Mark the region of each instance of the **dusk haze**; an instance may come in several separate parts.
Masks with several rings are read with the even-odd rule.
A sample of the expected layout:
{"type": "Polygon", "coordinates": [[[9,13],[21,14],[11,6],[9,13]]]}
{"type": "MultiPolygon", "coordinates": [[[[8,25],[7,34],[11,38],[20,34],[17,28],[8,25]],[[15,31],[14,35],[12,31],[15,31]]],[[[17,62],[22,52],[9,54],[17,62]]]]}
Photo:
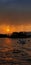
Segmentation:
{"type": "Polygon", "coordinates": [[[31,0],[0,0],[0,34],[3,33],[8,33],[17,32],[21,32],[22,31],[27,32],[31,31],[31,0]]]}

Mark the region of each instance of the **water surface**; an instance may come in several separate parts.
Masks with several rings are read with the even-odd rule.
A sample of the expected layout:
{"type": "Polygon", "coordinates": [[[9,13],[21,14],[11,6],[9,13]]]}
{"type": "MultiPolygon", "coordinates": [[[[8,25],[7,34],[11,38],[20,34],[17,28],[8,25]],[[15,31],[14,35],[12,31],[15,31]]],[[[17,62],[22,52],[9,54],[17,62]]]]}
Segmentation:
{"type": "Polygon", "coordinates": [[[5,38],[0,38],[0,65],[31,65],[31,38],[29,38],[23,39],[25,38],[21,39],[15,39],[5,38]],[[23,41],[24,39],[25,43],[26,44],[22,44],[21,40],[23,41]]]}

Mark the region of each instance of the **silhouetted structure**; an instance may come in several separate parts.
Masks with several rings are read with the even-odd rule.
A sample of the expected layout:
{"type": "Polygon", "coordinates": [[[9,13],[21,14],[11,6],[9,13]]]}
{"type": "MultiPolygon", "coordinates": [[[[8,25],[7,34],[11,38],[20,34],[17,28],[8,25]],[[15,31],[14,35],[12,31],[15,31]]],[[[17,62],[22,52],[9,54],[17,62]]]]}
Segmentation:
{"type": "Polygon", "coordinates": [[[31,37],[31,35],[26,35],[29,33],[27,32],[13,32],[10,37],[13,38],[27,38],[31,37]]]}
{"type": "Polygon", "coordinates": [[[10,34],[0,34],[0,38],[27,38],[31,37],[31,32],[13,32],[13,33],[9,35],[10,34]]]}

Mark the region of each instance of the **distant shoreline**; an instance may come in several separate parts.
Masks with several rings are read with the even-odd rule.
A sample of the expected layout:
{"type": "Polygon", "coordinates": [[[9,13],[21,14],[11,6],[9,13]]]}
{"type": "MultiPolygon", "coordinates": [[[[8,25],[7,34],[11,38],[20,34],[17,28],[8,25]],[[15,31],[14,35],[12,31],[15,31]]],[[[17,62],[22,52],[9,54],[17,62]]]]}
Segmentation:
{"type": "Polygon", "coordinates": [[[10,34],[0,34],[0,38],[13,38],[11,39],[16,38],[31,38],[31,32],[18,32],[20,33],[16,32],[13,32],[13,33],[9,35],[10,34]]]}

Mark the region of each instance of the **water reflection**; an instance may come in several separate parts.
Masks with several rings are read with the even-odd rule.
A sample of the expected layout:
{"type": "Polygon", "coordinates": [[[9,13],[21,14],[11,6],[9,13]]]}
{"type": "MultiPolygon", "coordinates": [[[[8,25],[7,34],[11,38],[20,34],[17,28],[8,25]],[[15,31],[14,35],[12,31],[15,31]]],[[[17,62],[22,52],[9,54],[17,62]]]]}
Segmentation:
{"type": "Polygon", "coordinates": [[[3,41],[8,45],[10,45],[12,40],[8,38],[7,38],[3,41]]]}
{"type": "MultiPolygon", "coordinates": [[[[22,46],[22,42],[20,42],[19,41],[19,39],[11,39],[5,38],[1,38],[0,41],[0,65],[31,65],[31,44],[28,40],[28,39],[23,39],[26,40],[26,44],[23,45],[23,49],[22,46]],[[19,43],[17,43],[18,41],[19,43]],[[28,49],[29,49],[29,50],[28,51],[28,49]]],[[[31,41],[31,39],[29,39],[30,41],[31,41]]],[[[21,41],[21,38],[20,40],[21,41]]]]}

